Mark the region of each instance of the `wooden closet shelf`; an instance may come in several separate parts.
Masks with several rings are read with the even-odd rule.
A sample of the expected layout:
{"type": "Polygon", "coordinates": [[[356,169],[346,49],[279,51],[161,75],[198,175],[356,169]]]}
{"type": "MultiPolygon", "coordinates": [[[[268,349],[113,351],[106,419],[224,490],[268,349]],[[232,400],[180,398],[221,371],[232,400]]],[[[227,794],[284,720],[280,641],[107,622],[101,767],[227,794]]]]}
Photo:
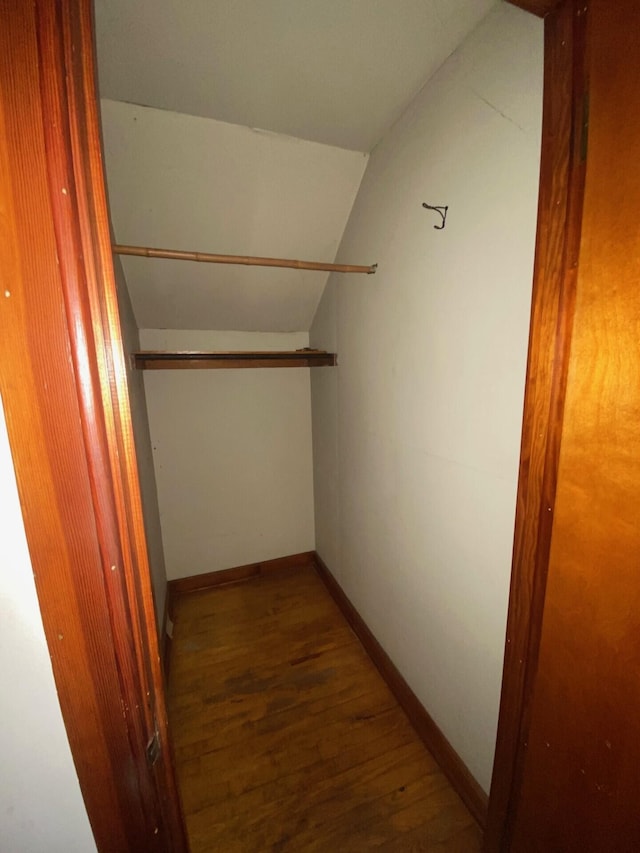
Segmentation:
{"type": "Polygon", "coordinates": [[[171,352],[147,351],[133,352],[132,357],[134,365],[137,369],[155,370],[168,369],[225,369],[336,366],[336,355],[325,351],[308,349],[294,351],[260,351],[256,352],[240,351],[217,352],[207,351],[181,351],[171,352]]]}

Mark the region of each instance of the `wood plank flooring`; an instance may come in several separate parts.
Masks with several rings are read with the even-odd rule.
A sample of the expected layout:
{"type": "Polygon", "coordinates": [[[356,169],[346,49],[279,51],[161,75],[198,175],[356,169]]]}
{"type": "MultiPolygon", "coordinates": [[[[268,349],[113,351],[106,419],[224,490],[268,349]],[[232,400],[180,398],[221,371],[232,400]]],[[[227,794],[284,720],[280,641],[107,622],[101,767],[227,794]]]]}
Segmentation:
{"type": "Polygon", "coordinates": [[[322,853],[441,851],[475,853],[482,847],[480,830],[423,745],[313,569],[304,567],[258,577],[246,582],[181,596],[176,602],[169,691],[169,712],[186,821],[193,853],[276,853],[310,851],[322,853]]]}

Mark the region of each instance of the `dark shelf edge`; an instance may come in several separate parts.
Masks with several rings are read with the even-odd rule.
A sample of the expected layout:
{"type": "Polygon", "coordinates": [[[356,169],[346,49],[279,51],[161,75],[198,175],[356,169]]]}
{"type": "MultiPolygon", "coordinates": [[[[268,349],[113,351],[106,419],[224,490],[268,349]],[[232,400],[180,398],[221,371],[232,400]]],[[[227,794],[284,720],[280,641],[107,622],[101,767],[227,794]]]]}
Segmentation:
{"type": "Polygon", "coordinates": [[[187,352],[183,351],[173,352],[161,352],[141,351],[132,353],[132,361],[134,368],[143,370],[174,369],[225,369],[336,366],[336,354],[315,350],[299,350],[301,351],[253,352],[187,352]]]}

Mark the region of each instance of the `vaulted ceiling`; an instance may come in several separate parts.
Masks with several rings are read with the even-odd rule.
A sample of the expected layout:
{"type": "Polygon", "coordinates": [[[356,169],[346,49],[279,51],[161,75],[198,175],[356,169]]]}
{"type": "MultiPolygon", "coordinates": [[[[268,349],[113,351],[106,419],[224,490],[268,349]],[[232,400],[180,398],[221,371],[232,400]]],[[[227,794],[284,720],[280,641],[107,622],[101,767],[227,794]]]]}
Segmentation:
{"type": "MultiPolygon", "coordinates": [[[[493,0],[95,0],[97,50],[108,184],[115,235],[117,242],[178,249],[333,261],[366,163],[366,156],[433,73],[497,1],[493,0]]],[[[125,258],[124,267],[139,327],[281,331],[308,329],[327,275],[125,258]]],[[[357,259],[353,263],[374,263],[376,258],[357,259]]]]}
{"type": "MultiPolygon", "coordinates": [[[[365,154],[203,118],[116,102],[102,101],[104,146],[113,226],[117,243],[229,254],[333,261],[367,162],[365,154]]],[[[206,329],[252,331],[300,331],[309,329],[328,274],[287,269],[252,267],[130,257],[121,258],[139,328],[206,329]]]]}

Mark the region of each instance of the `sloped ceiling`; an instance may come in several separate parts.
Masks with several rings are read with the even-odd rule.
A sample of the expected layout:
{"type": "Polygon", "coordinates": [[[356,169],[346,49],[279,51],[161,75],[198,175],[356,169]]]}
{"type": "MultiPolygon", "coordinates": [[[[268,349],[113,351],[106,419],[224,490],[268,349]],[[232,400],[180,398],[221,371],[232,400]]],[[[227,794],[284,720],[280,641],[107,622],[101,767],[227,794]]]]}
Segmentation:
{"type": "Polygon", "coordinates": [[[425,82],[490,9],[496,0],[95,0],[101,97],[246,125],[360,151],[370,151],[425,82]]]}
{"type": "MultiPolygon", "coordinates": [[[[117,243],[228,254],[251,255],[333,261],[368,159],[364,154],[202,118],[110,101],[102,101],[104,147],[112,221],[117,243]]],[[[274,332],[309,330],[328,273],[284,269],[251,267],[129,257],[121,259],[139,328],[206,329],[274,332]]]]}
{"type": "MultiPolygon", "coordinates": [[[[366,164],[366,155],[402,112],[429,77],[494,5],[492,0],[95,0],[98,67],[109,196],[115,237],[118,243],[231,254],[276,256],[333,262],[366,164]]],[[[308,330],[328,275],[322,273],[123,258],[123,265],[138,325],[143,328],[285,331],[308,330]]],[[[376,258],[353,258],[350,263],[373,264],[376,258]]]]}

